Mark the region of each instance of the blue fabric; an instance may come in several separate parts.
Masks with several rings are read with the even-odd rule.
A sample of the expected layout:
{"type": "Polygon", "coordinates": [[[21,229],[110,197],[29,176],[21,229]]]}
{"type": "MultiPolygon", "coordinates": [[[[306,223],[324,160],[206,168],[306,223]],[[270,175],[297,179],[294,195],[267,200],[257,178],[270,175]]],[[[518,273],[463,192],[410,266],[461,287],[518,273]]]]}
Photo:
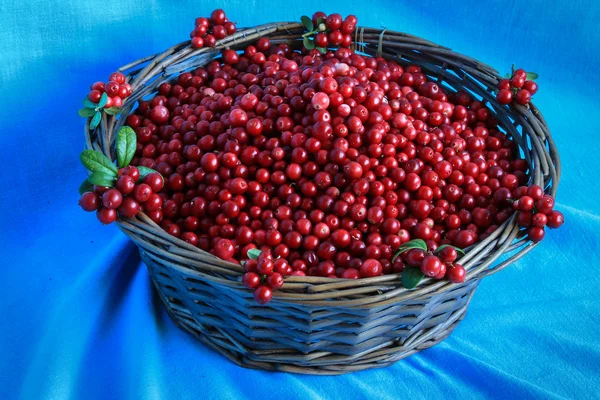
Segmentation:
{"type": "Polygon", "coordinates": [[[600,107],[597,72],[600,61],[600,3],[590,0],[548,6],[540,0],[435,2],[369,2],[350,0],[327,5],[325,12],[356,13],[362,26],[381,26],[420,35],[485,61],[501,70],[509,70],[511,63],[539,73],[540,92],[535,97],[552,130],[563,160],[563,176],[557,201],[568,221],[562,230],[550,232],[541,246],[504,271],[484,280],[470,306],[467,316],[447,341],[387,368],[337,377],[302,376],[241,369],[211,351],[174,326],[153,295],[147,273],[130,241],[114,226],[105,227],[77,208],[77,188],[84,174],[77,157],[83,146],[83,121],[76,112],[90,82],[105,79],[115,67],[156,52],[187,38],[195,17],[221,5],[241,27],[272,21],[295,20],[320,8],[324,2],[190,1],[4,0],[0,2],[0,150],[2,157],[0,196],[0,322],[0,397],[7,399],[261,398],[266,399],[351,398],[587,398],[599,396],[600,377],[600,282],[597,270],[600,221],[597,117],[600,107]]]}

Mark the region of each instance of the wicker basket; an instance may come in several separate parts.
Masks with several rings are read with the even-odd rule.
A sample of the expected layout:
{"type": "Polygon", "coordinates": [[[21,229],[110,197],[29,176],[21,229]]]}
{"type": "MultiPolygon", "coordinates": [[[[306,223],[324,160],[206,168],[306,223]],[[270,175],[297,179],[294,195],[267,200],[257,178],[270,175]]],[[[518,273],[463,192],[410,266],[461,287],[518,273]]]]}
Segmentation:
{"type": "MultiPolygon", "coordinates": [[[[289,277],[281,290],[275,291],[273,300],[265,306],[258,305],[241,282],[242,267],[222,260],[168,234],[145,215],[140,214],[135,219],[119,221],[118,225],[138,246],[162,301],[174,321],[205,344],[241,366],[260,369],[313,374],[337,374],[386,366],[444,340],[464,317],[469,303],[481,279],[504,268],[536,247],[515,222],[515,214],[490,236],[468,250],[461,262],[468,271],[464,284],[426,280],[415,290],[402,288],[399,274],[365,279],[349,280],[314,277],[289,277]]],[[[358,27],[355,36],[356,51],[395,60],[402,65],[411,63],[420,65],[425,73],[448,90],[467,90],[487,103],[502,127],[514,138],[530,167],[530,183],[543,186],[548,194],[555,195],[560,175],[559,156],[545,121],[535,106],[499,106],[493,92],[500,78],[496,70],[478,61],[417,37],[393,31],[358,27]]],[[[287,43],[297,49],[301,44],[302,24],[292,22],[268,24],[241,30],[221,41],[214,48],[192,49],[188,40],[162,52],[121,67],[133,89],[133,95],[125,101],[123,115],[129,114],[137,101],[156,92],[159,84],[174,79],[179,73],[207,64],[225,48],[240,49],[262,37],[269,37],[273,43],[287,43]]],[[[114,139],[126,119],[104,115],[101,125],[92,132],[86,124],[87,148],[98,150],[115,160],[114,139]]]]}

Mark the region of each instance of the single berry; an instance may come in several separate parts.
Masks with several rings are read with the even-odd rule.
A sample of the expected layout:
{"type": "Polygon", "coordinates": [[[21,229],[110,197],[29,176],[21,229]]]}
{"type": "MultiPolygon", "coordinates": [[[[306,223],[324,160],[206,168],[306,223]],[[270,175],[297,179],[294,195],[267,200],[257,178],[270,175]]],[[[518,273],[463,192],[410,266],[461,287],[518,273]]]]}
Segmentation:
{"type": "Polygon", "coordinates": [[[261,285],[256,288],[253,295],[255,301],[260,304],[265,304],[271,301],[272,297],[272,291],[270,287],[266,285],[261,285]]]}
{"type": "Polygon", "coordinates": [[[119,207],[122,203],[123,197],[120,191],[114,188],[111,188],[105,192],[102,196],[102,203],[103,207],[110,209],[115,209],[119,207]]]}
{"type": "Polygon", "coordinates": [[[97,211],[97,217],[100,222],[105,225],[109,224],[113,222],[117,219],[117,213],[115,209],[105,208],[99,208],[97,211]]]}
{"type": "Polygon", "coordinates": [[[82,209],[89,212],[97,210],[99,206],[99,195],[93,192],[86,192],[84,193],[83,193],[79,201],[79,205],[80,205],[82,209]]]}

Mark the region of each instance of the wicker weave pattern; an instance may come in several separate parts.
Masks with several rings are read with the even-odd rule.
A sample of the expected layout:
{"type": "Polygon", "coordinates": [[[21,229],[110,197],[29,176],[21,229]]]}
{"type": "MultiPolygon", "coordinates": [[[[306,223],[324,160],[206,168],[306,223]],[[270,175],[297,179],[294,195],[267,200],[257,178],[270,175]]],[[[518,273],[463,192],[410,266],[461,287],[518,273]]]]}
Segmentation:
{"type": "MultiPolygon", "coordinates": [[[[138,246],[160,296],[173,320],[204,343],[236,363],[245,367],[301,373],[336,374],[389,365],[445,339],[464,316],[468,305],[481,279],[506,267],[535,247],[518,227],[513,216],[489,237],[471,248],[460,262],[467,268],[467,279],[463,284],[426,280],[415,291],[402,288],[398,274],[358,280],[335,280],[317,277],[290,277],[268,305],[261,306],[252,301],[252,292],[241,285],[242,267],[219,259],[166,233],[146,216],[141,213],[137,218],[119,222],[119,226],[138,246]]],[[[494,69],[478,61],[417,37],[392,31],[358,27],[355,36],[357,51],[394,60],[403,65],[411,63],[417,64],[447,90],[468,90],[488,104],[504,129],[514,137],[530,167],[531,182],[546,188],[546,192],[555,195],[560,175],[560,164],[557,151],[545,121],[537,109],[514,105],[509,110],[498,105],[492,92],[500,78],[494,69]]],[[[171,80],[181,72],[207,64],[225,48],[240,49],[266,35],[275,43],[287,43],[298,48],[303,27],[298,23],[275,23],[242,30],[219,42],[216,48],[195,50],[185,41],[162,53],[144,58],[121,68],[126,74],[134,92],[124,105],[123,115],[128,115],[138,100],[154,93],[162,82],[171,80]]],[[[101,151],[114,160],[114,138],[125,119],[105,116],[99,128],[94,131],[85,128],[87,147],[101,151]]]]}

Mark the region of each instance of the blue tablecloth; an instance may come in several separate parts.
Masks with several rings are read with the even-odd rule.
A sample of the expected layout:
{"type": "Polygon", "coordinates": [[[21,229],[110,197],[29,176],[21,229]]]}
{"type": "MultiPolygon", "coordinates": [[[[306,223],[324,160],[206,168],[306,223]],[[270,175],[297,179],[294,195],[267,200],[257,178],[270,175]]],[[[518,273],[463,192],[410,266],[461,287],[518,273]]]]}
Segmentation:
{"type": "Polygon", "coordinates": [[[272,21],[295,20],[320,8],[323,2],[195,1],[4,0],[0,2],[0,177],[0,322],[0,395],[3,399],[242,398],[284,399],[331,398],[587,398],[600,396],[600,295],[598,233],[600,229],[598,139],[598,66],[600,62],[600,3],[589,0],[548,6],[542,1],[381,2],[347,1],[327,5],[325,12],[357,13],[361,25],[390,28],[420,35],[485,61],[508,72],[511,63],[539,73],[540,91],[534,101],[544,112],[561,153],[564,171],[557,201],[568,221],[562,230],[550,232],[540,247],[504,271],[483,281],[464,320],[447,341],[387,368],[334,377],[301,376],[241,369],[211,351],[173,325],[152,292],[148,275],[133,245],[114,226],[104,227],[77,207],[77,188],[84,174],[77,157],[83,146],[83,121],[76,112],[91,81],[104,80],[115,67],[158,51],[187,38],[195,17],[221,5],[241,27],[272,21]]]}

